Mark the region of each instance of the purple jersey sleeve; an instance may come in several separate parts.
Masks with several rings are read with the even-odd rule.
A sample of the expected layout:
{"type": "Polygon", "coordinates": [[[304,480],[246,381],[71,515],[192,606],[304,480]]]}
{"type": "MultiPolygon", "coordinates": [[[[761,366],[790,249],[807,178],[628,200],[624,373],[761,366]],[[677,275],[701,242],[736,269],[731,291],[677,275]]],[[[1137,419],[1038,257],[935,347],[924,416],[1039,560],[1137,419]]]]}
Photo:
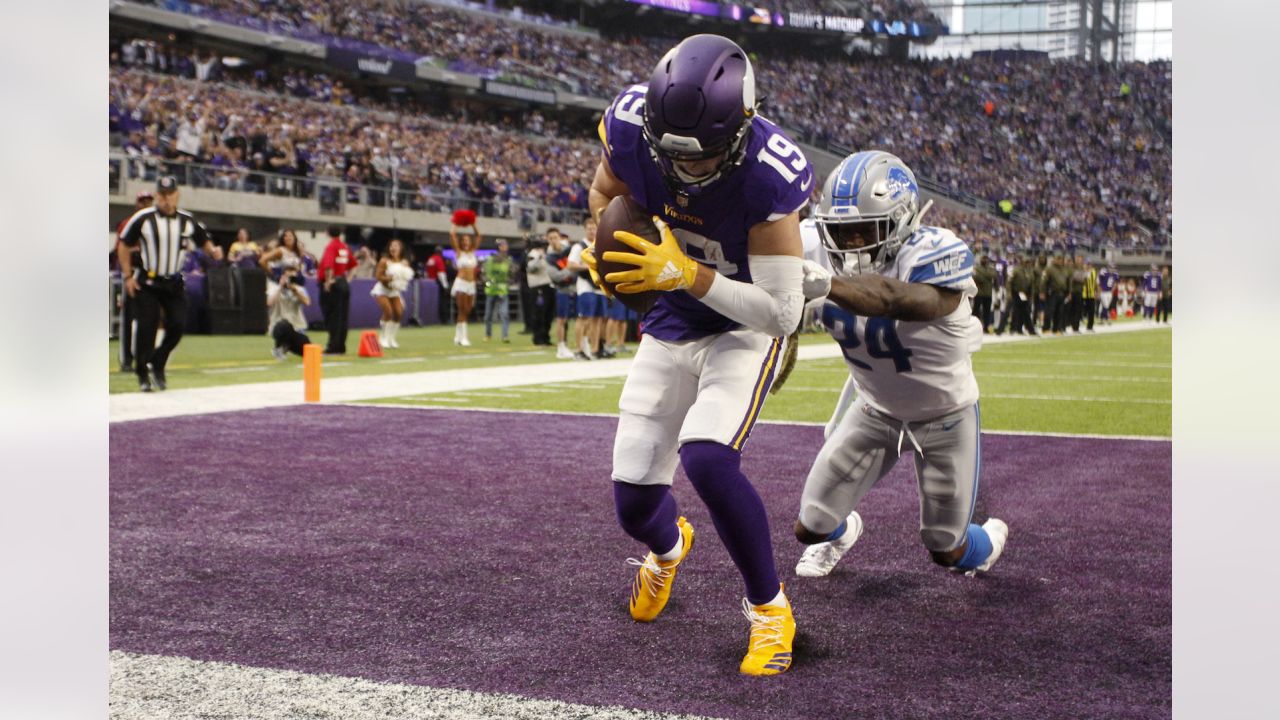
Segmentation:
{"type": "Polygon", "coordinates": [[[799,210],[809,201],[814,182],[813,168],[798,146],[787,137],[784,132],[767,119],[757,116],[753,121],[752,136],[742,165],[749,179],[746,190],[746,202],[749,209],[749,226],[761,222],[775,221],[799,210]]]}
{"type": "MultiPolygon", "coordinates": [[[[777,220],[798,210],[808,199],[814,180],[813,171],[802,151],[773,124],[758,116],[754,118],[741,165],[699,192],[687,195],[673,194],[642,137],[645,85],[634,85],[619,95],[605,112],[598,129],[610,171],[627,186],[633,199],[670,226],[691,258],[736,281],[752,282],[747,253],[749,229],[760,223],[777,220]]],[[[732,330],[739,324],[715,312],[685,291],[664,293],[642,321],[642,331],[662,340],[684,340],[732,330]]]]}

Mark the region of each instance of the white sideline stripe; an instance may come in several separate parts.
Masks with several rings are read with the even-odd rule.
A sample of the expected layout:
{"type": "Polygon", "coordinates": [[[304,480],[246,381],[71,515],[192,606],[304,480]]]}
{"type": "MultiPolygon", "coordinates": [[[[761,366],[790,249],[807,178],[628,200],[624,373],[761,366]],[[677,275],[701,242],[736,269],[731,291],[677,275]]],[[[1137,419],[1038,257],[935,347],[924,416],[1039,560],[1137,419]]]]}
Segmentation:
{"type": "Polygon", "coordinates": [[[394,358],[384,358],[377,363],[383,365],[390,364],[401,364],[419,362],[423,362],[428,359],[424,356],[420,357],[394,358]]]}
{"type": "Polygon", "coordinates": [[[502,398],[513,399],[521,396],[517,393],[492,392],[476,391],[463,391],[455,393],[456,395],[466,397],[479,397],[502,398]]]}
{"type": "MultiPolygon", "coordinates": [[[[561,361],[523,365],[465,368],[376,375],[366,375],[323,379],[321,386],[322,403],[344,403],[372,399],[468,390],[482,390],[598,380],[625,376],[630,366],[630,357],[577,363],[561,361]]],[[[293,380],[186,389],[172,389],[159,393],[119,393],[109,395],[109,419],[115,422],[298,405],[303,399],[302,370],[298,365],[298,378],[293,380]]],[[[843,357],[839,346],[832,342],[799,346],[798,359],[808,361],[843,357]]],[[[988,345],[1015,342],[1069,342],[1078,336],[1045,339],[1008,335],[983,338],[988,345]]],[[[1108,332],[1158,331],[1152,328],[1120,326],[1108,332]]],[[[322,361],[322,368],[351,365],[350,361],[326,361],[322,361]]],[[[474,359],[481,354],[455,356],[474,359]]]]}
{"type": "Polygon", "coordinates": [[[369,681],[364,679],[244,666],[238,664],[110,651],[109,700],[111,718],[119,720],[152,720],[156,718],[253,718],[257,720],[308,718],[340,718],[344,720],[381,720],[385,718],[429,718],[443,720],[553,720],[570,717],[579,720],[707,720],[698,716],[665,714],[614,706],[600,707],[502,694],[369,681]]]}
{"type": "MultiPolygon", "coordinates": [[[[439,406],[426,403],[395,403],[379,401],[373,404],[359,403],[341,403],[341,405],[364,408],[372,407],[384,407],[417,410],[447,410],[455,412],[511,413],[616,418],[618,413],[603,413],[579,411],[561,411],[530,409],[506,409],[500,408],[439,406]]],[[[992,430],[983,428],[981,433],[994,435],[1092,439],[1109,440],[1131,440],[1165,442],[1172,440],[1171,436],[1113,435],[1082,433],[1065,433],[1033,431],[992,430]]],[[[826,427],[824,422],[759,419],[756,424],[810,427],[826,427]]],[[[433,397],[430,402],[458,402],[454,398],[433,397]]]]}

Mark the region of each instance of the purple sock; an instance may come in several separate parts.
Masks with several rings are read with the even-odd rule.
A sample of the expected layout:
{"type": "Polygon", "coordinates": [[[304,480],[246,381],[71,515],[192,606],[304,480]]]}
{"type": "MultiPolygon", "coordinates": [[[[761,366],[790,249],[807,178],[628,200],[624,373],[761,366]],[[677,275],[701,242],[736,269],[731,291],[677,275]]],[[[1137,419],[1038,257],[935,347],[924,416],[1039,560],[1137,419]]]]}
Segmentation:
{"type": "Polygon", "coordinates": [[[752,604],[763,604],[773,599],[780,589],[773,556],[767,516],[762,500],[740,469],[741,453],[719,443],[703,441],[686,443],[680,450],[682,464],[693,486],[709,510],[718,534],[744,579],[747,597],[752,604]]]}
{"type": "Polygon", "coordinates": [[[673,549],[679,540],[679,531],[677,525],[677,506],[668,485],[638,485],[615,480],[614,485],[615,508],[619,524],[627,534],[645,544],[656,554],[663,554],[673,549]]]}

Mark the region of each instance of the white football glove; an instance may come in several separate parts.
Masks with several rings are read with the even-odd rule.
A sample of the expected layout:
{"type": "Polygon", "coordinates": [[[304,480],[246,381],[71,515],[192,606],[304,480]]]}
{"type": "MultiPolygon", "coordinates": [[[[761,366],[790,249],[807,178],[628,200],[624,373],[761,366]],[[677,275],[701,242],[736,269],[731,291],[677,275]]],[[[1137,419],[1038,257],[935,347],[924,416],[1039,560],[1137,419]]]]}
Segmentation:
{"type": "Polygon", "coordinates": [[[804,260],[803,267],[802,291],[807,301],[825,297],[829,294],[831,287],[832,274],[820,264],[811,260],[804,260]]]}

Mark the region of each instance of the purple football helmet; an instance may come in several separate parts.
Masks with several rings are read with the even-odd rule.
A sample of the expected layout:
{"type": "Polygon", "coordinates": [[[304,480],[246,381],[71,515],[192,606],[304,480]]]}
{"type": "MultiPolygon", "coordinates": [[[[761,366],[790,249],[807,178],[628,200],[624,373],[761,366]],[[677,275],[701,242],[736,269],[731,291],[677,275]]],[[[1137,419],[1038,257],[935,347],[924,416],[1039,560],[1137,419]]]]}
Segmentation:
{"type": "Polygon", "coordinates": [[[742,163],[756,106],[755,80],[752,66],[744,50],[727,38],[709,33],[687,37],[666,54],[655,67],[647,89],[644,116],[644,137],[671,190],[684,195],[696,194],[742,163]],[[718,158],[717,164],[704,162],[718,158]]]}

